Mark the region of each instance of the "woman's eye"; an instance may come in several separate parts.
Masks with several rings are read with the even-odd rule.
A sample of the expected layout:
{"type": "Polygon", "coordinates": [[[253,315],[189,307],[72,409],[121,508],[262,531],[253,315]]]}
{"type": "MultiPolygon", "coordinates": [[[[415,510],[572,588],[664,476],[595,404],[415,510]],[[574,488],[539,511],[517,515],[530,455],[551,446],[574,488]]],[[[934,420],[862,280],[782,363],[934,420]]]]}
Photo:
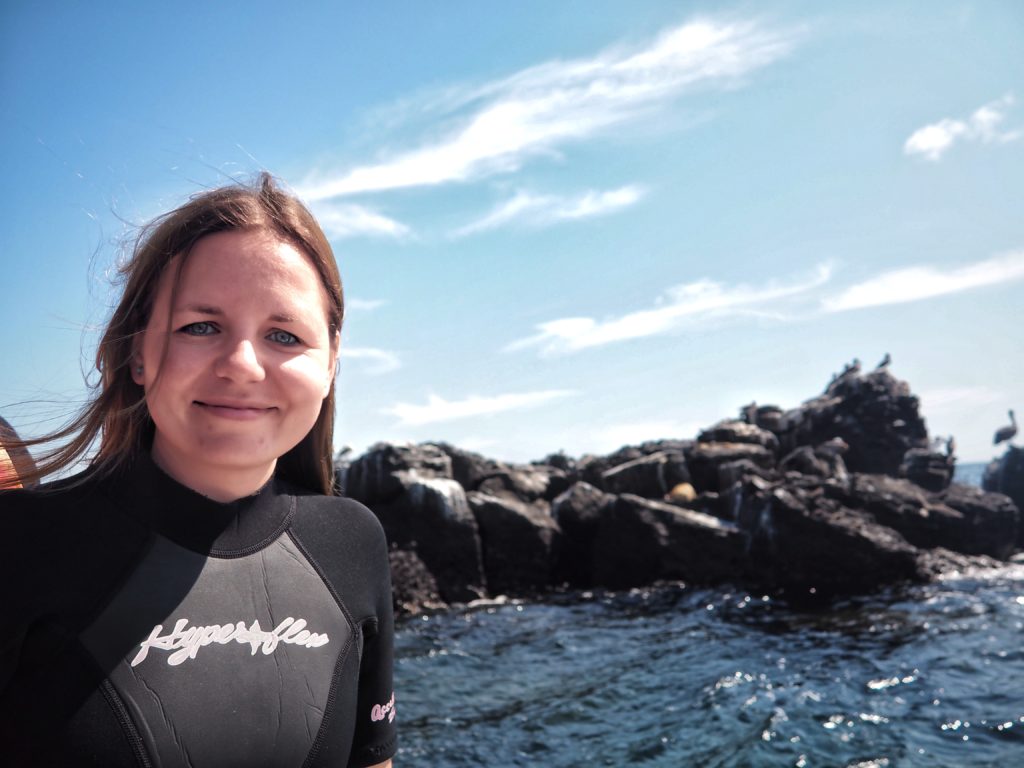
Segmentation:
{"type": "Polygon", "coordinates": [[[203,321],[200,322],[192,323],[181,328],[180,331],[189,335],[200,336],[212,335],[217,332],[216,326],[209,322],[203,321]]]}
{"type": "Polygon", "coordinates": [[[299,343],[299,339],[294,335],[288,332],[281,330],[274,330],[266,337],[271,341],[279,344],[288,345],[294,345],[299,343]]]}

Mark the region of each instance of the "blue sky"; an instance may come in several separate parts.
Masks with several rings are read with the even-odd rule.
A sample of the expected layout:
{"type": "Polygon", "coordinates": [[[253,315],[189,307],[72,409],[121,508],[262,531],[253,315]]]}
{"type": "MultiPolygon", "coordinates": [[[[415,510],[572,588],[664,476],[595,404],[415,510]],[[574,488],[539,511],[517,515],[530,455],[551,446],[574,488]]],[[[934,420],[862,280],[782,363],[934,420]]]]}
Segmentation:
{"type": "Polygon", "coordinates": [[[337,443],[360,451],[377,440],[446,440],[505,460],[531,460],[560,449],[578,455],[660,437],[687,437],[752,400],[791,407],[823,390],[831,374],[856,357],[869,369],[889,351],[893,373],[911,383],[932,434],[955,435],[961,461],[982,461],[995,454],[990,437],[1012,407],[1024,412],[1024,215],[1024,6],[1014,2],[698,3],[588,2],[305,3],[285,15],[272,3],[6,3],[0,11],[0,160],[5,171],[0,236],[5,316],[0,412],[26,435],[54,425],[87,393],[81,379],[114,296],[109,277],[132,228],[209,187],[265,168],[283,178],[320,216],[340,262],[349,308],[343,339],[337,443]]]}

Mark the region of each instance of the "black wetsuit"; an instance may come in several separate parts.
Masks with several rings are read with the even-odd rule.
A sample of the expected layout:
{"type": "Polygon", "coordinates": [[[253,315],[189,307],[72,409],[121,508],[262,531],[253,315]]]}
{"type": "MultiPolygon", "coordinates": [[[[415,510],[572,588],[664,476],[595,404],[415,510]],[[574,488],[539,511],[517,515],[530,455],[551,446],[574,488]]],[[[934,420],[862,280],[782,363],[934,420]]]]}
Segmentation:
{"type": "Polygon", "coordinates": [[[256,495],[228,504],[216,503],[176,483],[146,458],[118,477],[54,491],[0,492],[0,761],[3,765],[240,767],[365,766],[384,761],[395,752],[394,700],[391,686],[393,633],[387,550],[382,529],[373,514],[355,501],[311,494],[274,480],[256,495]]]}

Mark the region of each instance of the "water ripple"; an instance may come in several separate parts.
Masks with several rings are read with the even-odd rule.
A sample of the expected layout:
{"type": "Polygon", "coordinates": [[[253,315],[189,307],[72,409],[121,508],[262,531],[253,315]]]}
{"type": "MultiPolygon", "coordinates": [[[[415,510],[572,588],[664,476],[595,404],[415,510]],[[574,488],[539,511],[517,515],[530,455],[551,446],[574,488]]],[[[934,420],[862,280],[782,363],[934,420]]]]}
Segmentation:
{"type": "Polygon", "coordinates": [[[403,766],[547,765],[738,766],[1005,765],[1019,763],[1024,743],[1024,653],[1020,641],[1024,618],[1024,570],[1018,567],[993,574],[966,574],[929,585],[807,610],[736,589],[694,590],[678,587],[557,599],[547,603],[493,605],[403,622],[398,633],[397,685],[402,717],[400,761],[403,766]]]}

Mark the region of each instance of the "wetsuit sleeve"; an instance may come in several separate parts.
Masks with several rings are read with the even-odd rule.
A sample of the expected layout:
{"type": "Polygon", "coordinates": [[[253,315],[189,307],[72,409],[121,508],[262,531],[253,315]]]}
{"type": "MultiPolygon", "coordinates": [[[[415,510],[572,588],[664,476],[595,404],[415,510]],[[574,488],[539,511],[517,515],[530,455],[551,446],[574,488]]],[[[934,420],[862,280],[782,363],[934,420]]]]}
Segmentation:
{"type": "Polygon", "coordinates": [[[390,573],[386,542],[383,531],[374,518],[372,556],[370,566],[374,574],[375,605],[373,615],[362,622],[363,647],[360,666],[356,727],[350,766],[369,766],[385,761],[394,754],[396,742],[396,714],[393,684],[393,657],[394,635],[390,573]]]}

